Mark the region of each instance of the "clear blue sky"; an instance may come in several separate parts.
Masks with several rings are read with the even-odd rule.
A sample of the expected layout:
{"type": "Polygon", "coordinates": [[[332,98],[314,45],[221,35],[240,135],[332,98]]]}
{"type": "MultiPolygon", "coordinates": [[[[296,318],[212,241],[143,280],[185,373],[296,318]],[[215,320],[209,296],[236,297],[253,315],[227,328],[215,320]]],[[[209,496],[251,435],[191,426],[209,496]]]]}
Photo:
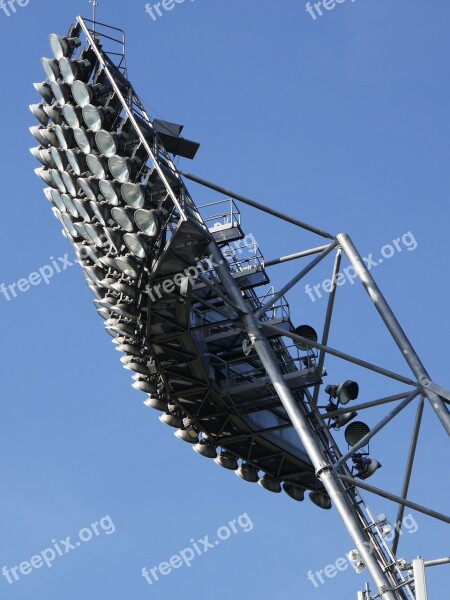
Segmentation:
{"type": "MultiPolygon", "coordinates": [[[[450,8],[444,0],[427,3],[417,0],[349,0],[313,21],[302,0],[226,0],[187,0],[153,22],[140,0],[125,3],[102,0],[99,7],[100,19],[127,30],[129,75],[153,114],[185,125],[185,135],[203,144],[194,163],[182,165],[203,176],[332,232],[348,231],[364,255],[380,256],[380,248],[411,231],[418,248],[397,252],[373,272],[435,380],[450,388],[448,369],[449,312],[448,245],[450,54],[449,28],[450,8]]],[[[61,540],[109,514],[117,530],[111,536],[105,533],[11,585],[0,575],[0,598],[93,599],[172,599],[176,595],[213,594],[215,600],[284,597],[311,600],[354,598],[367,577],[348,570],[316,589],[305,575],[323,568],[353,548],[334,511],[322,512],[307,500],[302,505],[250,485],[197,455],[141,404],[144,397],[134,390],[93,307],[78,267],[73,267],[8,301],[0,294],[2,353],[0,444],[2,455],[0,510],[0,568],[16,566],[61,540]],[[246,512],[255,527],[239,534],[149,587],[141,575],[142,567],[152,568],[208,534],[214,540],[216,529],[246,512]]],[[[33,171],[36,165],[27,148],[34,144],[27,127],[34,122],[27,104],[39,101],[31,83],[43,80],[39,57],[49,56],[48,35],[53,32],[64,34],[76,14],[91,14],[87,1],[32,0],[9,17],[0,9],[3,88],[1,97],[3,234],[0,239],[0,283],[14,283],[69,251],[33,171]]],[[[361,290],[347,283],[340,291],[330,344],[406,374],[407,369],[361,290]]],[[[448,513],[447,439],[428,406],[410,497],[448,513]]],[[[373,484],[399,492],[413,415],[411,409],[370,448],[384,466],[372,479],[373,484]]],[[[267,260],[317,244],[317,239],[243,208],[244,228],[255,235],[267,260]]],[[[410,559],[421,553],[428,559],[448,555],[448,530],[415,513],[419,531],[402,535],[400,554],[410,559]]],[[[350,377],[359,380],[362,400],[371,400],[399,389],[356,369],[329,362],[330,384],[350,377]]],[[[325,300],[310,301],[302,284],[290,298],[293,321],[319,327],[325,300]]],[[[438,598],[450,571],[446,566],[430,572],[430,597],[438,598]]],[[[299,268],[293,263],[272,275],[278,287],[299,268]]],[[[395,508],[367,495],[368,504],[394,518],[395,508]]],[[[209,201],[213,195],[189,185],[197,202],[209,201]]],[[[321,282],[328,274],[323,269],[308,279],[311,285],[321,282]]],[[[361,415],[372,426],[380,413],[361,415]]]]}

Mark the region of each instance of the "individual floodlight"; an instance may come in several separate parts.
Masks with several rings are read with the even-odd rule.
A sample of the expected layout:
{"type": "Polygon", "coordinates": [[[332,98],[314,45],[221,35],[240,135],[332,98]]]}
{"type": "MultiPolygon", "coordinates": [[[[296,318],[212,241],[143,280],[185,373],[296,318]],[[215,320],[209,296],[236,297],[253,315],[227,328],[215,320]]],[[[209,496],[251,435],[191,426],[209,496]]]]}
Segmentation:
{"type": "Polygon", "coordinates": [[[336,398],[340,404],[344,405],[348,404],[352,400],[357,399],[359,392],[359,385],[355,381],[348,380],[341,384],[331,385],[326,386],[325,393],[329,394],[331,398],[336,398]]]}
{"type": "Polygon", "coordinates": [[[114,228],[109,227],[104,229],[105,240],[109,245],[113,249],[117,252],[119,252],[123,246],[123,238],[121,233],[118,228],[114,229],[114,228]]]}
{"type": "Polygon", "coordinates": [[[282,485],[283,491],[292,499],[299,502],[303,501],[305,496],[305,489],[302,487],[291,482],[284,482],[282,485]]]}
{"type": "Polygon", "coordinates": [[[77,238],[79,235],[70,216],[66,213],[62,213],[61,216],[61,220],[63,225],[71,236],[77,238]]]}
{"type": "Polygon", "coordinates": [[[89,243],[93,243],[91,238],[88,234],[86,230],[85,224],[81,222],[74,222],[73,225],[79,237],[80,237],[89,243]]]}
{"type": "Polygon", "coordinates": [[[53,162],[53,166],[57,169],[62,172],[66,170],[68,162],[67,163],[66,157],[63,151],[61,151],[54,147],[53,147],[48,151],[51,153],[51,157],[53,162]]]}
{"type": "Polygon", "coordinates": [[[198,443],[198,437],[196,433],[194,438],[190,435],[189,431],[184,428],[178,428],[174,433],[174,434],[176,438],[191,444],[195,444],[198,443]]]}
{"type": "Polygon", "coordinates": [[[54,97],[57,103],[62,106],[66,104],[71,98],[70,91],[70,86],[59,80],[57,81],[51,81],[50,84],[54,97]]]}
{"type": "Polygon", "coordinates": [[[99,179],[105,179],[107,172],[107,163],[105,159],[97,155],[93,154],[87,154],[86,159],[87,165],[89,169],[94,176],[99,179]]]}
{"type": "Polygon", "coordinates": [[[238,468],[235,472],[237,476],[246,481],[252,483],[257,483],[259,480],[258,469],[254,467],[251,464],[243,462],[238,468]]]}
{"type": "Polygon", "coordinates": [[[49,81],[56,81],[60,78],[61,74],[60,72],[58,60],[46,58],[41,58],[41,64],[47,77],[49,81]]]}
{"type": "Polygon", "coordinates": [[[104,227],[108,226],[111,217],[109,207],[106,203],[101,203],[97,201],[91,200],[90,203],[90,208],[92,212],[95,217],[104,227]]]}
{"type": "Polygon", "coordinates": [[[74,136],[72,130],[66,126],[60,125],[55,125],[54,130],[60,145],[65,151],[74,145],[74,136]]]}
{"type": "Polygon", "coordinates": [[[168,408],[168,407],[167,403],[162,401],[158,396],[154,394],[150,394],[148,398],[143,402],[145,406],[161,412],[166,412],[168,408]]]}
{"type": "Polygon", "coordinates": [[[111,91],[111,87],[100,84],[88,84],[82,81],[73,81],[72,88],[72,94],[77,104],[81,107],[83,107],[89,104],[99,103],[102,98],[106,98],[111,91]]]}
{"type": "Polygon", "coordinates": [[[94,148],[95,137],[93,133],[85,130],[81,128],[75,128],[74,131],[74,138],[77,145],[82,152],[87,155],[91,153],[94,148]]]}
{"type": "Polygon", "coordinates": [[[49,192],[48,196],[47,196],[54,206],[56,206],[61,212],[65,212],[66,208],[59,191],[53,188],[49,188],[49,192]]]}
{"type": "MultiPolygon", "coordinates": [[[[121,302],[116,304],[117,303],[108,303],[105,301],[103,301],[103,305],[109,309],[112,313],[132,319],[137,319],[140,314],[140,310],[135,306],[121,302]]],[[[141,354],[140,356],[133,353],[134,358],[142,358],[141,354]]]]}
{"type": "Polygon", "coordinates": [[[113,207],[111,210],[111,215],[114,220],[121,228],[127,232],[134,232],[135,228],[133,220],[133,213],[131,209],[124,208],[120,207],[113,207]]]}
{"type": "Polygon", "coordinates": [[[233,456],[230,452],[224,450],[215,458],[215,462],[220,466],[228,470],[236,471],[238,468],[238,463],[237,458],[233,456]]]}
{"type": "Polygon", "coordinates": [[[279,481],[267,474],[260,478],[258,482],[260,486],[264,488],[264,489],[273,493],[281,493],[282,489],[279,481]]]}
{"type": "Polygon", "coordinates": [[[82,108],[83,118],[86,125],[92,132],[99,132],[104,127],[109,127],[113,122],[117,114],[118,113],[110,107],[98,107],[88,104],[82,108]]]}
{"type": "MultiPolygon", "coordinates": [[[[294,333],[309,340],[313,342],[317,342],[318,338],[317,333],[311,326],[307,325],[300,325],[294,329],[294,333]]],[[[309,350],[311,347],[305,342],[296,342],[296,345],[300,350],[305,351],[309,350]]]]}
{"type": "Polygon", "coordinates": [[[95,283],[98,285],[103,285],[102,282],[105,276],[105,272],[99,267],[87,267],[83,270],[89,278],[90,279],[95,283]]]}
{"type": "Polygon", "coordinates": [[[37,125],[29,127],[29,131],[38,142],[38,143],[44,147],[51,145],[57,145],[58,142],[56,136],[53,131],[41,125],[37,125]]]}
{"type": "Polygon", "coordinates": [[[177,430],[174,434],[177,438],[188,443],[195,444],[199,443],[198,433],[192,420],[188,417],[183,419],[183,426],[177,430]]]}
{"type": "Polygon", "coordinates": [[[123,235],[123,240],[128,249],[137,257],[140,259],[144,259],[147,254],[147,245],[142,235],[133,233],[127,233],[123,235]]]}
{"type": "Polygon", "coordinates": [[[51,169],[50,172],[51,176],[53,180],[53,186],[59,189],[62,193],[66,193],[67,191],[64,183],[61,176],[60,172],[56,169],[51,169]]]}
{"type": "Polygon", "coordinates": [[[117,154],[118,150],[118,146],[117,135],[102,129],[97,132],[95,138],[97,146],[101,154],[109,158],[117,154]]]}
{"type": "Polygon", "coordinates": [[[112,269],[117,272],[117,266],[113,257],[108,255],[105,255],[100,258],[101,263],[104,267],[112,269]]]}
{"type": "Polygon", "coordinates": [[[124,321],[119,321],[115,323],[112,323],[109,327],[110,331],[118,335],[128,335],[133,336],[135,333],[135,326],[128,324],[124,321]]]}
{"type": "Polygon", "coordinates": [[[151,210],[137,209],[134,215],[134,219],[136,224],[140,231],[150,238],[154,238],[158,235],[159,231],[159,218],[157,213],[155,210],[151,210]]]}
{"type": "Polygon", "coordinates": [[[85,223],[85,228],[87,233],[91,240],[97,247],[101,248],[104,246],[103,237],[103,228],[99,226],[92,223],[85,223]]]}
{"type": "Polygon", "coordinates": [[[370,432],[370,428],[364,423],[360,421],[355,421],[348,426],[345,431],[345,438],[349,446],[353,446],[357,444],[370,432]]]}
{"type": "Polygon", "coordinates": [[[350,551],[348,555],[349,560],[354,564],[354,568],[356,572],[356,573],[360,573],[364,569],[365,565],[357,549],[353,549],[355,550],[350,551]]]}
{"type": "Polygon", "coordinates": [[[70,38],[66,37],[59,36],[55,34],[51,34],[49,37],[49,42],[51,50],[56,59],[59,60],[64,57],[70,57],[74,52],[81,44],[79,38],[75,37],[70,38]]]}
{"type": "Polygon", "coordinates": [[[64,119],[69,127],[73,129],[78,129],[82,123],[82,115],[81,110],[79,107],[69,104],[65,104],[62,108],[62,112],[64,119]]]}
{"type": "Polygon", "coordinates": [[[62,171],[61,176],[67,191],[71,196],[76,197],[77,195],[77,190],[76,186],[72,177],[67,171],[62,171]]]}
{"type": "Polygon", "coordinates": [[[33,86],[43,99],[46,102],[50,104],[52,103],[54,99],[52,91],[50,86],[48,82],[44,81],[46,82],[38,83],[33,83],[33,86]]]}
{"type": "MultiPolygon", "coordinates": [[[[337,430],[346,425],[358,415],[358,413],[353,411],[353,412],[344,413],[332,418],[331,427],[337,430]]],[[[330,402],[326,408],[327,413],[335,411],[337,409],[337,405],[332,402],[330,402]]]]}
{"type": "Polygon", "coordinates": [[[79,177],[78,180],[78,184],[84,193],[87,198],[91,200],[96,200],[99,192],[99,186],[97,180],[93,177],[84,178],[86,177],[79,177]]]}
{"type": "Polygon", "coordinates": [[[87,60],[72,60],[66,57],[62,57],[59,61],[59,67],[63,81],[68,84],[73,84],[77,80],[85,80],[89,79],[93,65],[87,60]]]}
{"type": "Polygon", "coordinates": [[[90,260],[94,264],[101,267],[102,265],[96,253],[90,245],[84,242],[79,244],[77,250],[77,256],[80,260],[84,259],[82,258],[90,260]]]}
{"type": "Polygon", "coordinates": [[[39,147],[30,148],[30,152],[33,156],[36,159],[45,167],[53,168],[56,166],[51,153],[51,150],[45,148],[39,147]]]}
{"type": "Polygon", "coordinates": [[[127,276],[133,279],[139,279],[139,267],[135,260],[130,257],[126,258],[122,257],[116,257],[115,262],[119,270],[127,276]]]}
{"type": "Polygon", "coordinates": [[[123,365],[124,368],[131,371],[144,375],[148,374],[148,369],[145,364],[141,363],[143,362],[138,362],[134,360],[130,360],[130,361],[123,365]]]}
{"type": "Polygon", "coordinates": [[[61,194],[61,199],[63,203],[66,208],[66,210],[73,218],[77,218],[79,217],[78,212],[72,201],[72,200],[68,194],[61,194]]]}
{"type": "Polygon", "coordinates": [[[115,179],[120,183],[124,183],[128,181],[139,166],[140,162],[138,159],[130,159],[115,155],[115,156],[110,157],[108,162],[110,171],[114,179],[115,179]]]}
{"type": "Polygon", "coordinates": [[[50,170],[44,167],[41,167],[34,170],[37,176],[48,185],[52,187],[55,187],[55,183],[54,181],[50,170]]]}
{"type": "Polygon", "coordinates": [[[104,179],[99,182],[100,191],[103,196],[108,203],[114,206],[118,206],[120,201],[120,188],[119,184],[109,180],[104,179]]]}
{"type": "Polygon", "coordinates": [[[331,509],[332,505],[331,500],[328,494],[324,491],[314,491],[309,494],[310,499],[317,507],[327,510],[331,509]]]}
{"type": "Polygon", "coordinates": [[[175,405],[170,402],[167,407],[167,412],[166,412],[158,418],[161,422],[169,426],[177,429],[181,427],[183,423],[183,420],[181,416],[179,411],[175,405]]]}
{"type": "Polygon", "coordinates": [[[377,460],[361,455],[357,454],[352,457],[352,460],[355,465],[356,471],[355,476],[363,480],[367,479],[373,475],[382,465],[377,460]]]}
{"type": "Polygon", "coordinates": [[[156,392],[155,386],[151,382],[144,380],[137,380],[139,381],[135,381],[132,385],[133,388],[143,392],[146,393],[151,393],[156,392]]]}
{"type": "Polygon", "coordinates": [[[131,299],[136,299],[139,293],[135,288],[122,281],[117,281],[111,285],[111,289],[116,292],[122,294],[131,299]]]}
{"type": "Polygon", "coordinates": [[[56,104],[54,105],[44,105],[43,108],[44,111],[52,122],[57,125],[61,125],[63,122],[63,118],[61,108],[56,104]]]}
{"type": "Polygon", "coordinates": [[[42,103],[40,104],[31,104],[30,103],[29,108],[33,115],[39,122],[42,126],[47,126],[49,119],[49,118],[47,114],[44,109],[44,105],[42,103]]]}
{"type": "MultiPolygon", "coordinates": [[[[115,350],[122,352],[126,354],[135,356],[136,357],[141,358],[142,356],[141,348],[137,346],[127,343],[121,343],[116,346],[115,350]]],[[[152,387],[152,392],[147,393],[157,393],[157,386],[154,384],[148,381],[147,384],[152,387]]],[[[108,294],[102,302],[104,302],[108,299],[111,299],[111,295],[112,294],[108,294]]],[[[112,299],[116,299],[113,295],[112,299]]]]}
{"type": "Polygon", "coordinates": [[[92,221],[94,214],[93,216],[92,210],[88,201],[78,198],[74,198],[73,203],[77,211],[80,216],[86,223],[90,223],[92,221]]]}
{"type": "Polygon", "coordinates": [[[216,448],[207,438],[203,438],[202,440],[197,443],[193,446],[194,451],[206,458],[213,459],[217,458],[217,452],[216,448]]]}
{"type": "Polygon", "coordinates": [[[70,166],[75,174],[75,175],[80,176],[81,174],[86,172],[87,166],[85,155],[78,149],[70,149],[66,151],[65,155],[70,166]]]}
{"type": "Polygon", "coordinates": [[[136,209],[144,207],[145,197],[145,186],[129,182],[127,182],[122,185],[121,190],[121,195],[126,204],[136,209]]]}

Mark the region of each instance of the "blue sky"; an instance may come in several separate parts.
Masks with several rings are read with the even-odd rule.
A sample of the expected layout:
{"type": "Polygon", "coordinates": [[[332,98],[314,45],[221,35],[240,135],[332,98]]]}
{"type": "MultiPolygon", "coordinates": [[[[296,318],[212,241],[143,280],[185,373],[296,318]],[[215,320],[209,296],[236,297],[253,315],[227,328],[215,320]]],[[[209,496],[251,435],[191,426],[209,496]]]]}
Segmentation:
{"type": "MultiPolygon", "coordinates": [[[[447,364],[450,321],[448,314],[449,126],[450,77],[448,31],[450,7],[442,0],[427,4],[417,0],[348,0],[313,21],[301,0],[245,0],[187,0],[154,21],[145,11],[144,2],[116,3],[100,1],[98,18],[127,31],[129,75],[152,115],[185,124],[185,135],[203,144],[194,163],[182,162],[183,168],[334,233],[348,231],[364,256],[381,257],[381,249],[409,232],[417,247],[403,245],[373,273],[434,379],[450,388],[447,364]]],[[[346,570],[316,589],[305,575],[333,563],[353,547],[334,511],[321,511],[307,500],[301,505],[246,483],[196,454],[144,407],[97,316],[78,267],[73,266],[10,301],[0,294],[0,315],[3,338],[2,417],[0,421],[0,445],[3,455],[0,506],[0,566],[13,567],[85,528],[109,515],[116,529],[102,534],[11,585],[0,576],[0,597],[16,599],[147,598],[171,599],[176,594],[212,592],[217,600],[272,597],[278,593],[314,600],[354,597],[368,576],[346,570]],[[239,533],[150,587],[140,574],[143,566],[150,569],[206,535],[213,539],[217,530],[245,512],[253,522],[251,531],[239,533]]],[[[70,252],[32,170],[37,166],[27,149],[34,143],[27,129],[34,121],[27,104],[39,101],[31,83],[44,79],[39,59],[49,55],[48,34],[65,32],[77,14],[91,14],[87,1],[32,0],[9,17],[0,10],[4,90],[1,98],[4,229],[0,241],[0,283],[13,283],[70,252]]],[[[340,290],[330,344],[405,374],[409,371],[361,289],[347,282],[340,290]]],[[[410,497],[442,512],[448,511],[449,484],[441,465],[448,439],[427,405],[410,497]]],[[[399,493],[414,413],[410,408],[371,448],[384,467],[369,482],[399,493]]],[[[243,207],[243,227],[255,236],[267,260],[321,243],[317,238],[243,207]]],[[[447,529],[414,512],[418,531],[403,534],[399,553],[409,559],[421,553],[427,559],[448,555],[447,529]]],[[[399,387],[353,367],[329,361],[329,383],[349,378],[359,381],[362,401],[396,392],[399,387]]],[[[310,300],[302,283],[289,297],[293,321],[319,327],[326,300],[310,300]]],[[[448,566],[430,571],[430,598],[437,597],[449,575],[448,566]]],[[[270,273],[278,288],[299,268],[292,263],[270,273]]],[[[395,519],[395,507],[366,494],[369,505],[395,519]]],[[[330,261],[307,278],[311,286],[329,276],[330,261]]],[[[209,202],[215,195],[189,184],[197,203],[209,202]]],[[[372,426],[384,411],[360,415],[372,426]]]]}

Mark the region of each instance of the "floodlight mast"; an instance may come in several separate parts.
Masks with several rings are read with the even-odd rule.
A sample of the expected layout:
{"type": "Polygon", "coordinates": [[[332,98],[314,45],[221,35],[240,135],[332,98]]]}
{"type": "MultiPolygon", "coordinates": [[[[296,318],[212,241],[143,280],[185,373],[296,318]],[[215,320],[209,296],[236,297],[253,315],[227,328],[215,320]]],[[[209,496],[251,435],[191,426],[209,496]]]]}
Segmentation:
{"type": "MultiPolygon", "coordinates": [[[[392,500],[402,507],[407,506],[448,523],[450,519],[407,499],[425,396],[450,435],[450,416],[446,405],[450,393],[433,383],[348,236],[336,236],[188,173],[179,173],[161,139],[167,139],[175,153],[186,141],[178,137],[182,127],[166,123],[161,128],[149,117],[126,76],[125,51],[107,53],[99,30],[106,26],[96,21],[97,0],[93,0],[94,21],[77,17],[77,27],[85,36],[89,50],[124,115],[126,138],[136,143],[135,152],[143,150],[152,167],[130,184],[143,203],[149,176],[158,183],[161,199],[152,214],[155,223],[165,220],[157,241],[151,247],[132,204],[117,200],[119,184],[111,167],[108,178],[96,183],[96,170],[103,168],[104,157],[91,148],[85,160],[95,177],[81,176],[75,189],[70,171],[63,182],[53,161],[59,157],[61,171],[65,164],[58,152],[49,153],[47,145],[70,147],[71,128],[33,131],[43,147],[32,151],[43,164],[38,176],[62,191],[65,183],[81,196],[72,201],[69,195],[49,188],[45,192],[65,226],[66,236],[76,248],[90,251],[85,267],[93,290],[100,288],[99,314],[110,318],[106,329],[113,331],[125,364],[137,373],[134,386],[148,394],[146,405],[164,412],[161,421],[178,427],[177,438],[193,443],[195,451],[213,459],[219,446],[225,449],[218,464],[235,471],[241,458],[241,475],[273,492],[281,491],[280,482],[297,490],[290,496],[301,501],[307,488],[322,497],[322,509],[332,501],[377,589],[373,598],[368,589],[359,595],[366,600],[421,600],[413,578],[405,577],[402,565],[396,558],[399,530],[391,548],[384,538],[379,520],[375,519],[359,493],[360,488],[392,500]],[[414,374],[413,379],[329,347],[328,343],[341,258],[345,253],[414,374]],[[373,438],[416,398],[420,397],[401,498],[358,481],[347,464],[348,459],[364,459],[371,469],[355,476],[365,478],[381,465],[358,453],[360,446],[373,438]],[[327,244],[265,262],[259,255],[239,261],[229,243],[245,237],[233,206],[237,200],[326,239],[327,244]],[[332,402],[324,413],[318,401],[328,354],[408,386],[407,392],[343,409],[332,402]],[[284,295],[331,253],[336,251],[330,296],[321,340],[310,335],[311,328],[293,328],[284,295]],[[396,401],[402,401],[371,430],[363,423],[365,432],[350,452],[342,453],[331,431],[334,418],[396,401]],[[231,212],[219,215],[222,223],[202,213],[190,196],[180,175],[230,197],[231,212]],[[259,298],[255,288],[268,282],[264,268],[316,255],[314,259],[278,292],[259,298]],[[276,435],[294,429],[301,444],[290,452],[276,435]],[[181,277],[178,292],[170,282],[184,267],[195,268],[197,275],[181,277]],[[306,353],[296,359],[283,340],[289,339],[306,353]],[[103,228],[111,245],[107,251],[96,242],[103,228]],[[107,229],[109,210],[120,225],[107,229]],[[112,208],[98,189],[115,197],[112,208]],[[138,348],[137,333],[144,331],[143,347],[138,348]],[[167,298],[152,292],[158,288],[167,289],[167,298]],[[77,216],[74,224],[65,210],[77,216]],[[121,239],[120,226],[128,232],[121,239]],[[313,351],[320,351],[318,364],[313,351]],[[265,471],[265,479],[256,474],[265,471]]],[[[341,403],[357,398],[357,383],[347,381],[354,389],[341,403]]],[[[57,120],[60,105],[43,107],[57,120]]],[[[330,399],[339,395],[339,386],[331,386],[330,399]]],[[[420,569],[416,569],[419,585],[425,586],[420,569]]],[[[33,107],[33,115],[45,121],[41,111],[33,107]]],[[[104,33],[104,40],[123,43],[104,33]]],[[[92,132],[83,134],[91,147],[92,132]]],[[[56,65],[46,65],[53,78],[56,65]]],[[[118,156],[122,166],[128,159],[118,156]]]]}

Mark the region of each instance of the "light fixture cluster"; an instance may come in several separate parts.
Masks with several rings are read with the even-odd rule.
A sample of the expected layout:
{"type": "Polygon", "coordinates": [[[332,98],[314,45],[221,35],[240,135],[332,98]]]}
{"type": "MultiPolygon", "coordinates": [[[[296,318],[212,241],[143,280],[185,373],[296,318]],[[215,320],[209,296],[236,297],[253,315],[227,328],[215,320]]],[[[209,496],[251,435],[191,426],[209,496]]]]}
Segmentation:
{"type": "MultiPolygon", "coordinates": [[[[29,129],[40,145],[31,149],[31,154],[43,165],[34,171],[47,185],[44,192],[83,270],[87,284],[95,297],[94,304],[118,350],[123,353],[121,360],[125,368],[133,372],[134,387],[148,394],[158,394],[159,375],[149,367],[150,359],[145,339],[145,313],[147,302],[145,287],[148,282],[148,266],[154,258],[154,247],[166,217],[162,203],[166,190],[123,106],[122,102],[101,66],[92,48],[81,48],[78,27],[73,27],[67,37],[50,35],[50,46],[54,57],[40,60],[46,76],[45,82],[33,84],[42,101],[29,107],[39,124],[29,129]]],[[[131,86],[117,69],[117,84],[125,97],[131,86]]],[[[139,125],[152,144],[153,128],[143,121],[139,125]]]]}
{"type": "MultiPolygon", "coordinates": [[[[161,393],[157,394],[150,394],[144,404],[163,413],[159,418],[161,422],[176,429],[174,435],[179,439],[188,443],[192,444],[193,450],[205,458],[213,459],[215,463],[225,469],[235,472],[242,480],[252,483],[257,483],[266,490],[276,494],[283,491],[291,498],[296,501],[303,501],[305,496],[305,488],[293,481],[280,482],[280,480],[267,474],[260,475],[260,470],[253,462],[240,460],[236,455],[226,449],[219,450],[217,444],[204,433],[200,431],[200,428],[191,417],[183,416],[184,411],[174,403],[161,401],[161,393]]],[[[310,492],[310,499],[318,506],[326,509],[331,508],[331,502],[325,491],[310,492]]]]}

